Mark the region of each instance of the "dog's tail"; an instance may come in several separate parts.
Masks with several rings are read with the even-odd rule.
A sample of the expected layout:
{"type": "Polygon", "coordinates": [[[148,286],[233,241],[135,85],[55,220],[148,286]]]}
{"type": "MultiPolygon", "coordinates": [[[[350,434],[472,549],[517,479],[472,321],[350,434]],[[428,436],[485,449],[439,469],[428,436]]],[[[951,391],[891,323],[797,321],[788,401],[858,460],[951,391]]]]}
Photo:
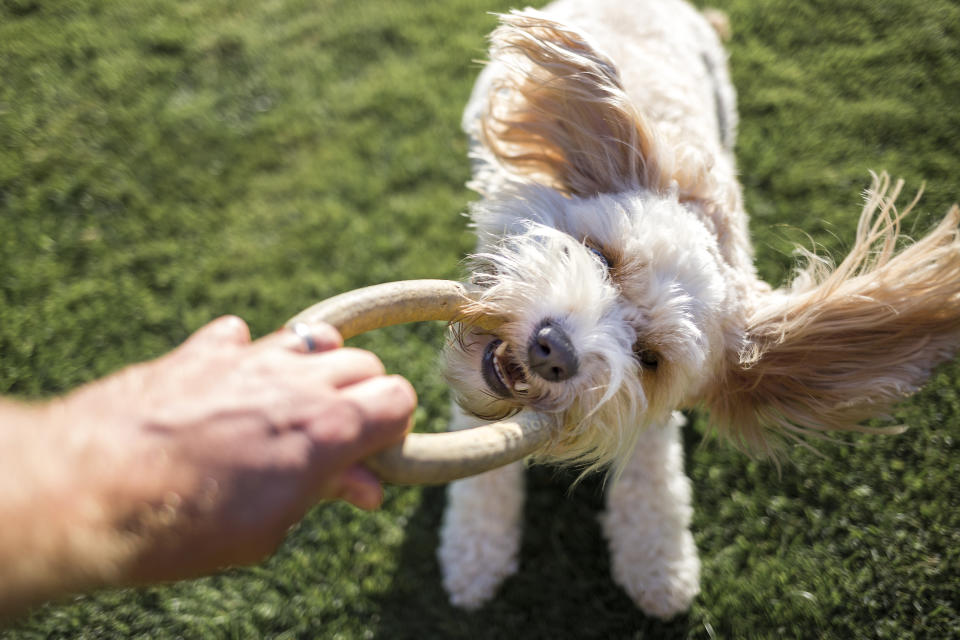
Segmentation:
{"type": "Polygon", "coordinates": [[[725,42],[729,41],[732,36],[732,30],[730,21],[728,16],[724,11],[713,8],[705,8],[701,13],[717,34],[721,41],[725,42]]]}

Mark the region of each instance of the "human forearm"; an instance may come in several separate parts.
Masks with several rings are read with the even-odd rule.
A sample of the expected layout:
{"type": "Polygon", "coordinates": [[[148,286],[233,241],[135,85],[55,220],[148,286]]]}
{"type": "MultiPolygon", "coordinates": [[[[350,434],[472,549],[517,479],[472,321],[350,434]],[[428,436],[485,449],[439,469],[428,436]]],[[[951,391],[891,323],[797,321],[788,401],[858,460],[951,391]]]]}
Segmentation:
{"type": "Polygon", "coordinates": [[[71,430],[56,416],[61,410],[59,401],[46,404],[26,404],[0,402],[0,443],[4,464],[0,466],[0,616],[7,616],[58,594],[110,584],[134,552],[134,541],[110,525],[115,516],[93,487],[103,472],[97,471],[95,459],[85,459],[84,450],[93,450],[88,434],[71,430]]]}

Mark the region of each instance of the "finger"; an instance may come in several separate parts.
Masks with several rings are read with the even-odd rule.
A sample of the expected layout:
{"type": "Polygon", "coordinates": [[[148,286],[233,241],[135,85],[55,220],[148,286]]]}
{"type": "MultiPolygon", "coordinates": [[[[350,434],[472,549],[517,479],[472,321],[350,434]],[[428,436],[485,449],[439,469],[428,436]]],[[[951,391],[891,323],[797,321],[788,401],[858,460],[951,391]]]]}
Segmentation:
{"type": "Polygon", "coordinates": [[[302,359],[301,365],[309,368],[308,373],[329,385],[335,387],[344,387],[358,383],[371,378],[383,376],[385,372],[384,366],[377,356],[368,351],[348,347],[333,350],[322,353],[307,359],[302,359]]]}
{"type": "Polygon", "coordinates": [[[360,509],[371,510],[378,508],[381,504],[383,499],[383,489],[379,480],[371,471],[360,465],[354,465],[346,470],[339,479],[339,487],[334,496],[352,504],[360,509]]]}
{"type": "Polygon", "coordinates": [[[355,384],[345,388],[341,392],[342,397],[352,401],[360,413],[362,424],[362,431],[350,448],[353,454],[361,459],[392,444],[400,442],[410,427],[412,414],[417,404],[416,392],[407,380],[399,376],[383,376],[355,384]]]}
{"type": "Polygon", "coordinates": [[[249,329],[245,321],[236,316],[228,315],[216,319],[199,329],[190,336],[183,345],[191,347],[202,344],[226,344],[243,345],[249,343],[251,339],[249,329]]]}
{"type": "Polygon", "coordinates": [[[341,347],[343,343],[342,338],[339,333],[333,326],[323,323],[298,323],[293,327],[285,327],[256,341],[255,346],[269,349],[278,348],[301,353],[317,353],[327,351],[341,347]]]}

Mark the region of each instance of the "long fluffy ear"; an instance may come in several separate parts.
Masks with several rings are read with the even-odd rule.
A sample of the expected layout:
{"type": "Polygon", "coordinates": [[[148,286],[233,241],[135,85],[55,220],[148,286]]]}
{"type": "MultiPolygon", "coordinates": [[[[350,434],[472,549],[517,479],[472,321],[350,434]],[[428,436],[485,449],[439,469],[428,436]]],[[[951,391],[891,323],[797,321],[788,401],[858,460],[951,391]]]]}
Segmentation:
{"type": "Polygon", "coordinates": [[[589,43],[585,34],[545,18],[533,9],[500,16],[502,25],[491,34],[491,59],[503,64],[505,71],[491,87],[489,104],[481,124],[485,145],[504,163],[528,178],[569,193],[583,195],[621,191],[642,186],[656,190],[668,189],[674,171],[667,153],[646,121],[637,111],[627,96],[614,63],[589,43]]]}
{"type": "Polygon", "coordinates": [[[775,444],[769,436],[776,433],[794,437],[832,430],[872,430],[859,424],[863,420],[882,414],[894,403],[920,388],[934,367],[953,356],[960,343],[960,210],[955,204],[938,226],[922,239],[899,250],[901,221],[917,201],[898,214],[894,204],[903,184],[899,180],[891,190],[888,175],[875,176],[859,224],[855,245],[845,260],[832,271],[824,261],[807,254],[809,263],[789,289],[772,292],[752,314],[748,323],[748,347],[712,391],[707,401],[713,422],[725,433],[750,449],[771,453],[775,444]]]}

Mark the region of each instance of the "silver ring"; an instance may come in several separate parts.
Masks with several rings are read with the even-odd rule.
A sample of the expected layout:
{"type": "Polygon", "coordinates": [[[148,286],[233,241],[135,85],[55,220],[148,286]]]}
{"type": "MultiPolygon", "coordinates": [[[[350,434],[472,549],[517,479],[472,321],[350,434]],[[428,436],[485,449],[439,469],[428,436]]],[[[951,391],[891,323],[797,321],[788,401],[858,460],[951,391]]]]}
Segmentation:
{"type": "Polygon", "coordinates": [[[290,328],[296,335],[302,339],[306,347],[307,353],[312,353],[316,351],[317,345],[307,324],[298,322],[292,325],[290,328]]]}

